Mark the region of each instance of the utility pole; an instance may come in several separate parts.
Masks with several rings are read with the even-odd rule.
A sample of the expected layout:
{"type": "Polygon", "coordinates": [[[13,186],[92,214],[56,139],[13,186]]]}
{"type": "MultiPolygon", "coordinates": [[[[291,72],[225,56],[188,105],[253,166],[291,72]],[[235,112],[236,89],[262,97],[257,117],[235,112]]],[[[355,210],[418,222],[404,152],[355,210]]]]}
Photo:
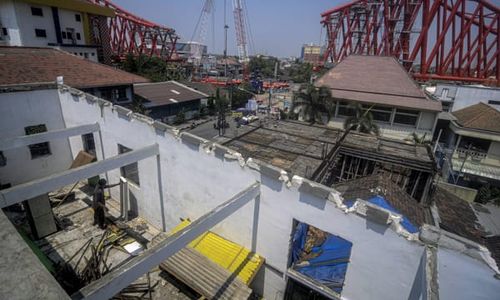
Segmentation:
{"type": "Polygon", "coordinates": [[[224,0],[224,34],[225,38],[224,43],[224,50],[223,55],[225,67],[224,65],[224,76],[226,79],[227,81],[227,34],[229,26],[227,24],[227,20],[226,11],[227,7],[226,0],[224,0]]]}

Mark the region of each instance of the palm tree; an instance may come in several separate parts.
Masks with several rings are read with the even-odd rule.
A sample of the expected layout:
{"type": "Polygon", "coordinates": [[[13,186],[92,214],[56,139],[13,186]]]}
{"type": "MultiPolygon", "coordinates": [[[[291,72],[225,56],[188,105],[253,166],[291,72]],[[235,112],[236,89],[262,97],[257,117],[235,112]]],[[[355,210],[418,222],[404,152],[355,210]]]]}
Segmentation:
{"type": "Polygon", "coordinates": [[[379,135],[379,128],[374,122],[373,117],[370,111],[373,106],[366,110],[365,111],[360,103],[356,102],[357,103],[350,103],[348,107],[349,109],[354,110],[354,114],[346,119],[344,123],[344,129],[346,130],[346,134],[351,130],[355,130],[359,132],[371,134],[379,135]]]}
{"type": "Polygon", "coordinates": [[[326,87],[316,87],[311,84],[303,84],[297,94],[296,92],[291,111],[294,112],[296,108],[302,108],[302,113],[304,117],[308,118],[308,121],[312,124],[317,123],[322,123],[323,117],[326,113],[327,123],[331,118],[334,106],[334,100],[333,102],[330,89],[326,87]]]}
{"type": "Polygon", "coordinates": [[[425,133],[421,136],[420,136],[415,132],[413,132],[409,137],[404,140],[411,142],[418,145],[430,144],[430,140],[426,140],[426,134],[428,133],[425,133]]]}

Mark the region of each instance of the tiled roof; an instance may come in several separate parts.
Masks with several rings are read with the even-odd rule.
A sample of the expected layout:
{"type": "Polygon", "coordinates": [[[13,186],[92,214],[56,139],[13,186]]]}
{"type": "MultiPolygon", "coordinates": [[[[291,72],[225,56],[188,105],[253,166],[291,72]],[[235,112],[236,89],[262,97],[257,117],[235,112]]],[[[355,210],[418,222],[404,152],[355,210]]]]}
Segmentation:
{"type": "Polygon", "coordinates": [[[435,190],[432,195],[432,199],[435,203],[438,209],[440,221],[440,227],[445,230],[479,243],[483,244],[483,231],[479,223],[475,213],[470,204],[466,201],[445,190],[443,187],[436,186],[435,190]]]}
{"type": "Polygon", "coordinates": [[[499,111],[491,106],[480,102],[480,103],[466,107],[462,109],[452,112],[452,113],[457,119],[457,123],[461,126],[466,128],[484,130],[496,132],[500,133],[500,111],[499,111]]]}
{"type": "Polygon", "coordinates": [[[425,224],[423,223],[434,224],[429,210],[410,196],[401,188],[390,180],[388,174],[380,173],[356,179],[334,185],[334,188],[340,192],[345,200],[354,200],[357,198],[367,200],[373,196],[378,195],[383,196],[385,200],[403,215],[409,219],[413,223],[418,226],[425,224]]]}
{"type": "Polygon", "coordinates": [[[128,85],[138,83],[149,82],[146,78],[141,77],[118,69],[113,67],[87,60],[63,51],[51,48],[23,47],[0,47],[0,85],[17,84],[41,82],[55,82],[58,76],[63,76],[65,84],[77,88],[85,88],[111,86],[128,85]]]}
{"type": "Polygon", "coordinates": [[[430,111],[441,111],[442,107],[440,102],[428,98],[424,92],[413,80],[405,69],[392,57],[351,55],[344,60],[316,81],[315,85],[320,86],[326,86],[331,88],[333,98],[351,101],[357,101],[370,104],[376,104],[430,111]]]}
{"type": "Polygon", "coordinates": [[[440,228],[458,235],[473,241],[487,247],[490,252],[492,257],[496,262],[498,267],[500,268],[500,235],[490,236],[484,236],[487,234],[481,225],[474,208],[470,203],[445,190],[444,188],[437,186],[432,196],[437,207],[440,220],[440,228]]]}
{"type": "Polygon", "coordinates": [[[148,107],[161,106],[181,102],[196,100],[209,97],[210,96],[206,94],[174,81],[169,81],[165,82],[138,84],[134,85],[134,93],[146,100],[145,106],[148,107]]]}

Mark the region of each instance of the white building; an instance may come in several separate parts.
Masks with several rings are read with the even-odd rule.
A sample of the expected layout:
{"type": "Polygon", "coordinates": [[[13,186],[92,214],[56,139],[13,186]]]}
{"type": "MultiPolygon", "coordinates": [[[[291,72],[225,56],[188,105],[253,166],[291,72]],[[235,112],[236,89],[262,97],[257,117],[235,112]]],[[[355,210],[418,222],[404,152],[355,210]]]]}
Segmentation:
{"type": "MultiPolygon", "coordinates": [[[[123,195],[112,189],[112,198],[134,200],[138,215],[162,230],[169,231],[179,223],[179,218],[189,218],[194,221],[180,233],[155,245],[80,291],[76,298],[108,299],[145,272],[154,267],[208,229],[263,256],[266,262],[250,288],[267,299],[282,299],[289,296],[286,285],[295,282],[325,297],[338,299],[495,299],[500,293],[499,271],[487,248],[432,226],[425,225],[416,233],[410,234],[401,223],[401,216],[360,199],[348,210],[337,191],[296,176],[291,177],[284,171],[252,159],[243,160],[241,154],[186,133],[179,134],[171,127],[65,85],[37,85],[3,86],[0,90],[0,127],[0,145],[4,162],[0,168],[0,183],[10,183],[12,187],[0,191],[0,206],[5,207],[98,174],[115,183],[121,175],[127,177],[129,193],[123,195]],[[349,242],[352,246],[346,259],[347,269],[343,274],[339,292],[326,288],[296,271],[292,265],[291,241],[298,224],[307,224],[349,242]],[[83,135],[91,133],[98,161],[73,170],[68,170],[70,162],[85,145],[83,135]],[[46,127],[47,132],[28,136],[26,126],[46,127]],[[41,148],[50,148],[49,152],[37,153],[41,148]],[[132,174],[124,173],[125,165],[132,174]]],[[[65,294],[46,270],[42,270],[18,240],[20,257],[11,260],[16,249],[6,245],[19,237],[1,212],[1,236],[8,236],[0,250],[0,278],[2,282],[0,293],[16,299],[21,295],[42,298],[65,298],[65,294]],[[26,269],[24,257],[34,265],[26,269]],[[15,289],[22,282],[25,289],[15,289]],[[36,288],[30,283],[36,281],[36,288]]]]}
{"type": "Polygon", "coordinates": [[[437,84],[436,86],[428,87],[425,89],[435,96],[438,100],[442,102],[443,107],[443,111],[448,112],[456,111],[481,102],[492,106],[500,110],[500,88],[490,87],[479,85],[463,85],[441,84],[437,84]]]}
{"type": "Polygon", "coordinates": [[[351,55],[344,60],[316,81],[315,86],[325,86],[331,89],[335,110],[329,124],[334,127],[343,128],[345,119],[355,113],[348,108],[349,103],[361,103],[365,109],[369,108],[375,122],[379,126],[381,135],[390,138],[405,139],[415,133],[421,137],[425,135],[427,139],[431,140],[436,125],[438,114],[442,110],[440,102],[429,98],[398,62],[393,58],[387,57],[351,55]]]}
{"type": "Polygon", "coordinates": [[[114,16],[113,9],[96,5],[86,1],[67,0],[63,1],[44,1],[0,0],[0,45],[13,46],[45,47],[51,46],[97,62],[98,58],[98,49],[99,45],[95,45],[93,36],[98,28],[90,22],[91,16],[102,16],[109,17],[114,16]]]}

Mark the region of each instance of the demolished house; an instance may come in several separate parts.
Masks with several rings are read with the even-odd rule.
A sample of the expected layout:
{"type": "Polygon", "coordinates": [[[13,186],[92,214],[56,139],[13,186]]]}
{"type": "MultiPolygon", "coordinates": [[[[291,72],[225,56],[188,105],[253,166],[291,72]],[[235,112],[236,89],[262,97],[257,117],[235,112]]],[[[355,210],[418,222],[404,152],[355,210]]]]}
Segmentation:
{"type": "MultiPolygon", "coordinates": [[[[180,282],[197,297],[229,299],[248,299],[252,294],[270,299],[294,298],[313,294],[318,299],[493,299],[500,293],[499,271],[488,249],[478,243],[441,229],[424,213],[413,215],[412,211],[387,200],[386,205],[359,194],[349,204],[338,189],[307,180],[308,166],[320,165],[337,132],[320,127],[316,129],[333,137],[315,139],[310,133],[303,137],[282,133],[279,128],[259,128],[242,138],[252,138],[253,143],[243,144],[240,151],[230,149],[243,142],[241,137],[223,146],[209,142],[188,133],[180,133],[167,125],[66,85],[46,84],[0,86],[0,127],[9,129],[0,131],[0,148],[3,163],[0,167],[0,205],[4,210],[0,215],[3,246],[0,251],[1,298],[104,299],[128,295],[134,292],[159,293],[165,298],[175,299],[178,291],[172,292],[172,282],[180,282]],[[90,201],[94,176],[107,179],[110,184],[121,182],[120,187],[108,188],[108,230],[102,231],[92,226],[90,201]],[[32,203],[43,205],[46,219],[55,222],[57,231],[38,239],[24,225],[32,203]],[[91,134],[96,160],[71,168],[89,140],[87,134],[91,134]],[[288,139],[302,141],[302,151],[273,151],[288,139]],[[76,274],[74,286],[59,277],[61,267],[69,274],[76,274]],[[282,139],[264,140],[264,136],[251,136],[265,130],[274,132],[282,139]],[[46,129],[29,135],[24,128],[37,125],[46,129]],[[34,158],[30,156],[31,149],[51,149],[34,158]],[[266,144],[262,151],[256,151],[260,144],[266,144]]],[[[382,159],[394,160],[422,176],[431,173],[432,162],[415,148],[413,155],[403,154],[393,144],[368,140],[360,147],[379,147],[381,152],[371,162],[378,168],[382,159]]],[[[341,182],[360,177],[354,161],[347,174],[337,176],[341,182]]],[[[34,228],[45,228],[46,223],[37,221],[38,214],[32,214],[34,228]]],[[[354,139],[346,141],[346,145],[356,144],[354,139]]]]}

